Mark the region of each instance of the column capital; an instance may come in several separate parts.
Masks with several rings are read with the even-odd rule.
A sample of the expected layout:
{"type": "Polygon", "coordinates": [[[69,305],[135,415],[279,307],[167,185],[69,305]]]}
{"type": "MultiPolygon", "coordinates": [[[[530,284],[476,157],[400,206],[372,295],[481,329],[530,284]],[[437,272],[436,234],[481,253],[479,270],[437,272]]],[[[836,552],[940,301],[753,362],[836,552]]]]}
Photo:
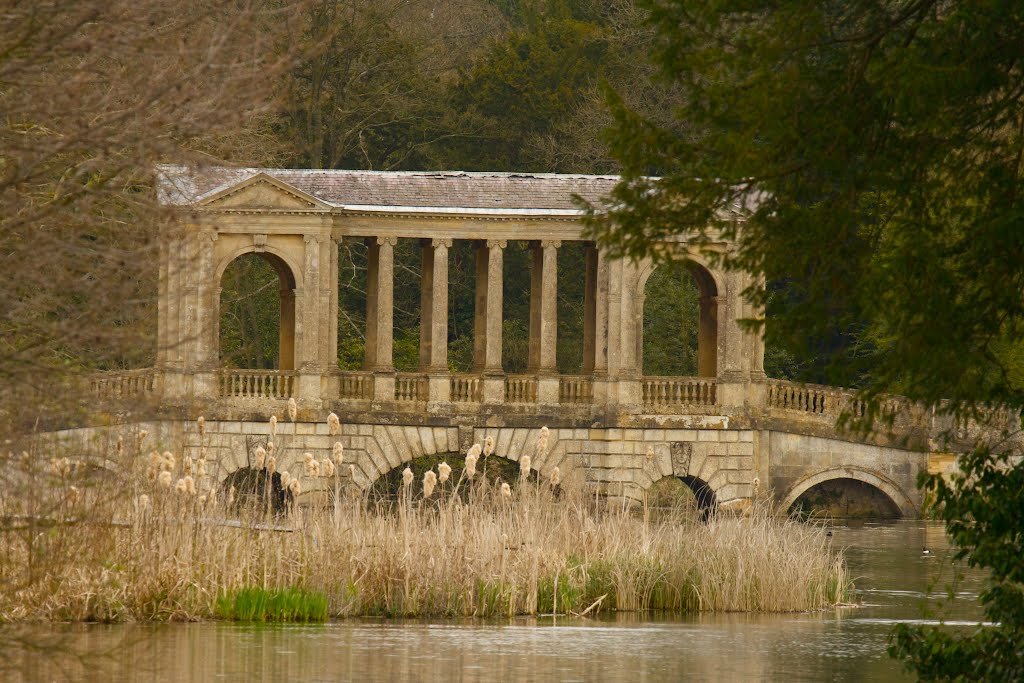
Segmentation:
{"type": "Polygon", "coordinates": [[[303,237],[305,243],[307,244],[314,243],[318,246],[320,238],[318,235],[306,233],[303,237]]]}
{"type": "Polygon", "coordinates": [[[560,240],[541,240],[539,245],[543,248],[553,248],[557,249],[561,247],[562,241],[560,240]]]}
{"type": "Polygon", "coordinates": [[[387,244],[393,247],[397,245],[397,237],[393,236],[379,236],[375,238],[376,240],[376,244],[382,246],[387,244]]]}
{"type": "Polygon", "coordinates": [[[342,235],[331,234],[330,239],[336,246],[341,245],[344,240],[344,236],[342,235]]]}
{"type": "Polygon", "coordinates": [[[431,244],[434,248],[443,247],[447,248],[451,248],[453,244],[453,238],[431,238],[431,244]]]}
{"type": "Polygon", "coordinates": [[[503,249],[507,247],[507,240],[491,239],[486,239],[486,246],[490,249],[496,248],[503,249]]]}

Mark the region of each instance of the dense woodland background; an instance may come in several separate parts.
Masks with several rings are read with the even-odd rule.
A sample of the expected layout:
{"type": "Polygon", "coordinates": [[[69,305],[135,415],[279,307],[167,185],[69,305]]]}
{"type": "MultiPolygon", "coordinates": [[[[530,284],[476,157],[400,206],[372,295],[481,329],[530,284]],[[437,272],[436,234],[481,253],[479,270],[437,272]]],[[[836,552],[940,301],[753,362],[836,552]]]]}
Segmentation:
{"type": "MultiPolygon", "coordinates": [[[[253,121],[250,130],[216,151],[232,163],[307,168],[613,173],[618,171],[602,133],[613,122],[605,101],[612,90],[630,106],[666,126],[678,127],[670,115],[680,96],[678,89],[656,81],[647,59],[655,35],[645,23],[646,13],[629,0],[457,0],[453,2],[328,0],[313,3],[288,31],[287,41],[312,47],[275,85],[275,110],[253,121]]],[[[222,361],[231,367],[268,368],[276,364],[278,288],[277,275],[255,255],[237,260],[225,274],[222,293],[222,361]]],[[[697,287],[685,268],[659,269],[648,285],[645,318],[645,375],[693,375],[696,371],[697,287]]],[[[355,240],[340,245],[339,365],[348,370],[362,367],[365,312],[365,247],[355,240]]],[[[416,370],[419,333],[419,244],[401,239],[396,252],[394,365],[401,370],[416,370]]],[[[523,372],[526,366],[529,301],[529,254],[525,244],[512,242],[505,253],[504,364],[507,372],[523,372]]],[[[577,245],[563,245],[559,252],[558,367],[562,373],[579,372],[582,361],[583,281],[571,275],[582,271],[583,254],[577,245]]],[[[452,370],[468,370],[471,362],[474,281],[470,245],[457,243],[451,254],[449,354],[452,370]]],[[[790,377],[801,368],[793,358],[773,348],[765,359],[769,375],[790,377]]]]}

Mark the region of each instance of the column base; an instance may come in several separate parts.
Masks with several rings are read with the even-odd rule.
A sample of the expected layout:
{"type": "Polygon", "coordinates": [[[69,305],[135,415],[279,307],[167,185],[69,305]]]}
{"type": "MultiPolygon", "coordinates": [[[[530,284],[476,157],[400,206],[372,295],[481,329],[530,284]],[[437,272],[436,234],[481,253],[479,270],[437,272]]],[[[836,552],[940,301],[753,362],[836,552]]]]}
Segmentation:
{"type": "Polygon", "coordinates": [[[321,399],[321,374],[318,369],[304,368],[300,372],[294,394],[297,402],[305,407],[319,407],[321,399]]]}
{"type": "Polygon", "coordinates": [[[485,372],[483,379],[483,384],[482,397],[483,403],[490,404],[503,404],[505,401],[505,376],[503,373],[497,374],[490,374],[485,372]]]}
{"type": "Polygon", "coordinates": [[[543,404],[559,404],[560,379],[558,375],[554,374],[539,374],[537,380],[537,402],[543,404]]]}
{"type": "Polygon", "coordinates": [[[428,374],[428,403],[448,403],[451,399],[451,380],[449,375],[446,371],[445,373],[432,373],[428,374]]]}
{"type": "Polygon", "coordinates": [[[386,401],[392,403],[395,399],[395,389],[396,377],[394,371],[374,371],[373,394],[373,401],[378,402],[386,401]]]}

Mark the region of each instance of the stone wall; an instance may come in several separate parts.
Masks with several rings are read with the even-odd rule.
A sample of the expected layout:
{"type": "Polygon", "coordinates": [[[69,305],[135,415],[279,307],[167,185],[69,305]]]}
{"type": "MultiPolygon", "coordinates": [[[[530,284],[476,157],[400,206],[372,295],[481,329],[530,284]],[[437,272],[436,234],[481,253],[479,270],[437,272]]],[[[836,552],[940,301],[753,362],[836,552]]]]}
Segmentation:
{"type": "MultiPolygon", "coordinates": [[[[274,443],[278,470],[299,478],[306,494],[333,486],[333,482],[304,476],[303,454],[310,451],[318,460],[330,456],[335,440],[344,444],[345,456],[338,483],[347,490],[364,490],[383,475],[419,456],[451,454],[460,458],[471,445],[493,437],[496,455],[515,461],[529,453],[533,468],[545,476],[557,465],[565,477],[578,475],[596,492],[638,501],[654,483],[665,477],[691,477],[712,489],[720,506],[745,507],[760,486],[770,490],[785,507],[818,482],[847,477],[873,485],[891,498],[905,516],[916,516],[922,502],[915,486],[917,473],[928,468],[929,454],[827,438],[730,426],[729,420],[700,420],[691,428],[550,428],[547,452],[537,454],[538,427],[392,424],[343,424],[339,436],[331,437],[325,422],[280,422],[274,443]]],[[[168,450],[197,459],[205,453],[207,477],[199,483],[201,490],[218,486],[233,472],[249,465],[251,454],[269,439],[269,422],[246,420],[208,420],[201,436],[194,420],[165,420],[121,426],[72,430],[49,436],[65,450],[113,454],[117,435],[123,435],[127,444],[135,444],[141,429],[148,433],[139,451],[143,458],[150,450],[168,450]]]]}

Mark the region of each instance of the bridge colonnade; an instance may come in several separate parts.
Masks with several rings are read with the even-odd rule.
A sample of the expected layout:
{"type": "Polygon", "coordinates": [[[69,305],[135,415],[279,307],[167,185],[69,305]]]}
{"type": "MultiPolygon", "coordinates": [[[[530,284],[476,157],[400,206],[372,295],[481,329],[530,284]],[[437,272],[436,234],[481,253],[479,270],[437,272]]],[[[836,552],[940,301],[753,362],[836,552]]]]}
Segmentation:
{"type": "MultiPolygon", "coordinates": [[[[445,189],[442,206],[332,205],[268,173],[260,172],[201,196],[182,206],[184,222],[169,229],[162,241],[159,302],[158,359],[167,398],[249,395],[266,398],[294,397],[309,407],[325,400],[369,400],[382,403],[479,404],[530,403],[551,405],[589,403],[630,409],[657,402],[668,405],[744,406],[765,392],[751,389],[751,383],[764,383],[762,338],[741,328],[736,319],[757,316],[741,295],[750,277],[719,269],[708,256],[731,248],[725,240],[698,247],[683,242],[663,244],[670,257],[687,261],[701,290],[697,377],[672,379],[643,377],[643,313],[645,285],[656,264],[615,259],[582,236],[579,212],[564,195],[553,209],[464,207],[445,189]],[[259,254],[274,268],[281,280],[280,355],[277,372],[224,369],[219,360],[220,282],[232,260],[249,253],[259,254]],[[338,371],[338,244],[343,240],[365,240],[368,251],[364,369],[360,373],[338,371]],[[528,367],[525,376],[508,376],[502,360],[503,294],[503,255],[511,240],[526,241],[531,252],[528,367]],[[421,250],[421,318],[418,372],[397,373],[393,363],[395,251],[399,239],[418,240],[421,250]],[[572,242],[584,244],[584,273],[561,273],[561,277],[582,277],[585,283],[582,375],[561,377],[556,366],[559,249],[572,242]],[[449,255],[456,240],[470,240],[475,254],[475,292],[472,372],[461,376],[448,371],[449,255]]],[[[516,184],[506,176],[469,177],[470,184],[516,184]]],[[[406,182],[444,186],[446,178],[407,176],[406,182]]],[[[370,186],[384,175],[350,171],[370,186]]],[[[601,189],[610,189],[612,180],[599,177],[601,189]]]]}

